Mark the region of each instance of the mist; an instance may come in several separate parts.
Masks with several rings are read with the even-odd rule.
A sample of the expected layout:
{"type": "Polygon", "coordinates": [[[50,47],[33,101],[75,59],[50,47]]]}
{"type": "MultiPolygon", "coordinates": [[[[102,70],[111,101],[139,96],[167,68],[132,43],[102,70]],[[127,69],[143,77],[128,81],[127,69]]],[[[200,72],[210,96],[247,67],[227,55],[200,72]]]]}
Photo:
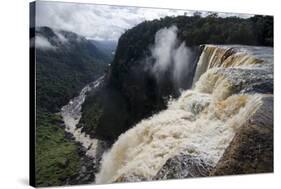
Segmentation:
{"type": "Polygon", "coordinates": [[[178,42],[177,41],[177,27],[173,26],[171,26],[173,27],[160,29],[156,34],[155,37],[155,44],[151,49],[152,55],[154,59],[155,57],[155,63],[153,67],[153,72],[157,75],[155,76],[160,77],[172,64],[174,52],[176,48],[178,42]]]}
{"type": "Polygon", "coordinates": [[[45,37],[40,36],[36,36],[35,39],[35,47],[38,48],[43,49],[54,50],[56,47],[51,44],[45,37]]]}
{"type": "Polygon", "coordinates": [[[62,34],[64,33],[62,33],[58,30],[53,30],[55,34],[58,38],[61,43],[68,43],[68,39],[62,34]]]}
{"type": "Polygon", "coordinates": [[[156,60],[152,68],[152,71],[156,78],[159,80],[165,79],[165,73],[170,72],[172,75],[173,82],[176,88],[180,88],[182,82],[186,74],[191,72],[190,68],[193,61],[194,56],[191,50],[187,46],[186,48],[185,42],[180,42],[177,37],[177,33],[178,29],[176,26],[170,26],[172,27],[160,29],[155,36],[155,43],[150,50],[153,58],[156,60]]]}

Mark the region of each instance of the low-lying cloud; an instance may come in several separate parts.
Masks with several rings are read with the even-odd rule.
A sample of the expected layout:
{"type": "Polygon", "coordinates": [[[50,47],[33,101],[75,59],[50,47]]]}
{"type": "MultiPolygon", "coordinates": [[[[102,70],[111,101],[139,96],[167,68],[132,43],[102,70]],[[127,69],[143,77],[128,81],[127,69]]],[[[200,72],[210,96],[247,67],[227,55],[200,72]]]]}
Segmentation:
{"type": "Polygon", "coordinates": [[[38,48],[46,50],[46,49],[51,50],[55,49],[56,47],[51,44],[45,37],[40,36],[36,36],[35,39],[35,47],[38,48]]]}
{"type": "Polygon", "coordinates": [[[55,34],[58,38],[61,43],[67,43],[68,41],[68,40],[61,32],[57,30],[53,30],[55,34]]]}

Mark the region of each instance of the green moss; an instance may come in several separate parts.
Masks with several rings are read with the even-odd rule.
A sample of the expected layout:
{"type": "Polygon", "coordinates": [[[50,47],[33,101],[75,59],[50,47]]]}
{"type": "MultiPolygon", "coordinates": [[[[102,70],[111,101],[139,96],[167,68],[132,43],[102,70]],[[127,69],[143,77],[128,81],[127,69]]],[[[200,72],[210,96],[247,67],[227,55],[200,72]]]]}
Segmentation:
{"type": "Polygon", "coordinates": [[[80,160],[77,151],[77,147],[75,143],[65,138],[64,129],[63,127],[59,126],[61,119],[58,115],[40,112],[37,113],[36,142],[36,160],[35,164],[36,168],[36,185],[39,186],[61,185],[64,184],[67,178],[74,176],[78,173],[79,169],[79,164],[80,160]]]}

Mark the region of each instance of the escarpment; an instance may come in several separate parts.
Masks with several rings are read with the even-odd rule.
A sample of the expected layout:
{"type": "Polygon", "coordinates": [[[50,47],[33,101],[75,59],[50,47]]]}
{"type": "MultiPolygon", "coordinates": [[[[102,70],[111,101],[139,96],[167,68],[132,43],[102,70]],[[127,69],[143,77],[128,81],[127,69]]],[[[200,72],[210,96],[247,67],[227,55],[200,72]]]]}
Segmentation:
{"type": "MultiPolygon", "coordinates": [[[[179,16],[175,18],[169,17],[160,20],[146,21],[126,31],[119,39],[114,59],[108,70],[105,81],[105,85],[100,91],[88,97],[83,107],[83,113],[81,121],[85,132],[94,137],[113,141],[117,139],[119,135],[130,128],[139,121],[167,108],[167,103],[170,97],[176,98],[180,96],[180,91],[191,88],[192,84],[199,79],[200,73],[204,72],[206,68],[203,65],[200,70],[195,71],[197,66],[205,60],[198,60],[202,53],[210,53],[211,49],[214,51],[222,51],[223,56],[214,57],[213,63],[226,59],[223,66],[227,66],[233,62],[231,54],[235,53],[235,48],[220,48],[221,50],[217,48],[209,46],[208,50],[201,52],[204,46],[200,47],[203,44],[227,44],[262,45],[273,45],[268,36],[268,41],[264,41],[260,40],[256,28],[258,27],[257,23],[260,19],[264,19],[264,22],[271,22],[271,18],[256,17],[251,19],[209,17],[207,18],[179,16]],[[155,65],[157,61],[157,54],[153,50],[158,42],[162,40],[156,37],[161,29],[177,27],[174,45],[161,55],[171,54],[170,50],[180,52],[180,45],[187,48],[188,59],[182,62],[186,62],[187,67],[174,67],[172,63],[161,73],[161,77],[155,76],[160,74],[155,72],[155,65]],[[233,31],[242,25],[247,28],[247,32],[239,35],[242,37],[237,37],[238,33],[233,31]],[[217,28],[216,32],[206,25],[210,24],[217,28]],[[196,28],[204,28],[208,31],[206,35],[205,30],[199,30],[196,28]],[[220,29],[226,24],[229,28],[220,29]],[[102,110],[97,113],[97,109],[102,110]],[[180,78],[176,77],[181,74],[180,78]]],[[[178,55],[173,55],[171,62],[181,59],[178,55]]],[[[252,61],[249,56],[245,61],[252,61]]],[[[268,35],[268,32],[263,35],[268,35]]]]}

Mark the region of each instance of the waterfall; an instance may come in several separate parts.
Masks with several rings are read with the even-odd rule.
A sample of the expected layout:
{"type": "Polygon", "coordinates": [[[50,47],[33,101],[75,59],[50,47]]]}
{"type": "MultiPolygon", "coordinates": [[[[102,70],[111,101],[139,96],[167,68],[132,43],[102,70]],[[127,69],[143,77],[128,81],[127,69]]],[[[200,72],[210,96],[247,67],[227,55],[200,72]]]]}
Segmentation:
{"type": "Polygon", "coordinates": [[[186,154],[195,159],[199,159],[210,167],[215,167],[217,163],[232,140],[236,132],[257,110],[262,104],[261,98],[264,96],[260,91],[260,78],[263,78],[265,82],[269,82],[273,80],[272,72],[272,49],[260,47],[236,46],[225,46],[205,45],[204,49],[199,59],[193,82],[193,88],[182,92],[181,96],[177,99],[170,100],[168,108],[148,118],[141,121],[132,128],[121,135],[108,152],[103,155],[101,170],[96,176],[96,183],[107,183],[125,181],[153,180],[168,159],[179,154],[186,154]]]}
{"type": "MultiPolygon", "coordinates": [[[[229,46],[221,46],[209,45],[205,45],[205,46],[197,64],[197,68],[194,76],[193,83],[193,87],[199,79],[201,75],[211,68],[220,67],[220,68],[224,67],[225,68],[229,67],[246,66],[253,65],[261,63],[264,61],[272,61],[272,57],[271,56],[271,60],[266,59],[266,58],[260,55],[264,54],[260,51],[270,50],[270,48],[260,47],[255,47],[255,49],[245,46],[239,46],[235,45],[229,46]],[[252,53],[257,52],[259,56],[256,56],[252,53]]],[[[268,55],[267,51],[265,54],[268,55]]]]}

